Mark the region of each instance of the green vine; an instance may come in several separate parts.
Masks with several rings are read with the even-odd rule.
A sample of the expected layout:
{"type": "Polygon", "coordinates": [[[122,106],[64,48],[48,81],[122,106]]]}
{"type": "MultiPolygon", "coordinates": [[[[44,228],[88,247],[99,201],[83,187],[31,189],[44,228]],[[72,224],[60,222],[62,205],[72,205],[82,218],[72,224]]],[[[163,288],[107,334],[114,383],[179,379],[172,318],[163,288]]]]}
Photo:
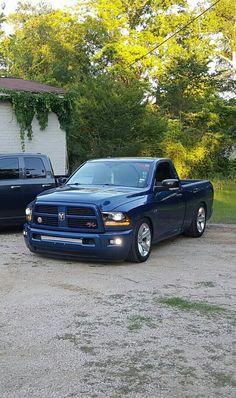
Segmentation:
{"type": "Polygon", "coordinates": [[[42,131],[48,126],[48,116],[50,112],[54,112],[57,116],[60,124],[61,129],[67,131],[72,120],[73,100],[73,95],[69,93],[63,95],[59,95],[51,93],[38,93],[4,90],[1,89],[0,98],[1,101],[10,101],[12,105],[17,121],[20,126],[20,134],[22,150],[25,148],[25,136],[27,135],[28,139],[32,140],[33,135],[32,124],[34,116],[36,116],[42,131]]]}

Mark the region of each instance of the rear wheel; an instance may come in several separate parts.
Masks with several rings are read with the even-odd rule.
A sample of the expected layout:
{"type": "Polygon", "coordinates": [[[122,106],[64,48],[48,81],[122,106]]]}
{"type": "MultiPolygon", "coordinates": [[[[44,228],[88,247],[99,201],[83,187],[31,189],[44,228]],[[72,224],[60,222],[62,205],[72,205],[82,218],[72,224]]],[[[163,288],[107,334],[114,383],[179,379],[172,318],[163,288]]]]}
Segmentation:
{"type": "Polygon", "coordinates": [[[151,252],[152,236],[152,229],[150,223],[148,219],[142,219],[136,224],[132,243],[130,251],[127,259],[128,261],[137,262],[143,262],[147,260],[151,252]]]}
{"type": "Polygon", "coordinates": [[[204,204],[202,202],[198,207],[194,215],[191,225],[185,231],[185,235],[195,237],[200,237],[204,233],[206,225],[206,209],[204,204]]]}

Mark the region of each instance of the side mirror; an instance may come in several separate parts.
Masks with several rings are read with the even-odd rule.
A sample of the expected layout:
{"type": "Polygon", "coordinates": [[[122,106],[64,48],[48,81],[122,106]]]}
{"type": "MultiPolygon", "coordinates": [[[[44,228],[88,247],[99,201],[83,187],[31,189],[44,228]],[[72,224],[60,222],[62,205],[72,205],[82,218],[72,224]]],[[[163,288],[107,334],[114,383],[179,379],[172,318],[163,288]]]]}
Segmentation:
{"type": "Polygon", "coordinates": [[[57,185],[60,186],[64,185],[67,181],[67,178],[65,177],[61,177],[57,178],[57,185]]]}
{"type": "Polygon", "coordinates": [[[166,179],[162,181],[162,186],[167,188],[168,189],[179,188],[179,180],[177,179],[166,179]]]}

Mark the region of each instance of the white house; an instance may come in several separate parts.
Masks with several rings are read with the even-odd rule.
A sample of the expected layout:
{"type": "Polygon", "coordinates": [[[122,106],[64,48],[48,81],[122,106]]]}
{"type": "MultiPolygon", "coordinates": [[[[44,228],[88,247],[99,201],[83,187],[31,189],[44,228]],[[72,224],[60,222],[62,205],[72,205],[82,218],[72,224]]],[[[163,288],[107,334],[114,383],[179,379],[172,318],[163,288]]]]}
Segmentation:
{"type": "MultiPolygon", "coordinates": [[[[0,77],[0,96],[2,99],[0,102],[0,154],[13,153],[17,153],[22,152],[22,145],[20,135],[20,127],[18,123],[10,101],[8,99],[10,95],[6,94],[12,90],[36,93],[53,93],[57,95],[61,95],[65,94],[65,90],[54,87],[38,83],[15,78],[6,78],[0,77]]],[[[33,136],[31,141],[25,136],[25,144],[24,151],[32,153],[40,153],[48,155],[51,160],[55,175],[63,175],[67,174],[67,158],[66,133],[61,128],[56,114],[52,113],[49,113],[48,120],[48,126],[43,130],[40,129],[39,122],[35,116],[32,123],[33,136]]]]}

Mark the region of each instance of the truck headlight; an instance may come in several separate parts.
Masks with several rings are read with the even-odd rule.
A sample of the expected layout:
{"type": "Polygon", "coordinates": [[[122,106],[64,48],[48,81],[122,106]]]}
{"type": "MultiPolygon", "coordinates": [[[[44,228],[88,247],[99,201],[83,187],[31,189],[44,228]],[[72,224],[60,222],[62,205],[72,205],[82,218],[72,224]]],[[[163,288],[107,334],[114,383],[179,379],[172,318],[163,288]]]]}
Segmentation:
{"type": "Polygon", "coordinates": [[[129,218],[126,213],[120,212],[103,212],[102,214],[105,227],[106,226],[128,226],[131,224],[131,220],[129,218]]]}
{"type": "Polygon", "coordinates": [[[27,207],[25,211],[26,216],[26,220],[29,222],[32,221],[32,209],[33,208],[27,207]]]}

